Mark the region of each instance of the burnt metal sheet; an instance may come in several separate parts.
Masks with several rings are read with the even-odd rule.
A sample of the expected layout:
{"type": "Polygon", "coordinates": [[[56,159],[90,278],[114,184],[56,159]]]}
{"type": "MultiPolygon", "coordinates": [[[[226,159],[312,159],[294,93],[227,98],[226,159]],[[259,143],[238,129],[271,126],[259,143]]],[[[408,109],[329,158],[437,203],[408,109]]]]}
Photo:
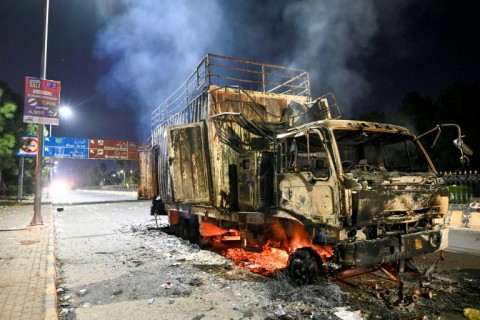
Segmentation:
{"type": "Polygon", "coordinates": [[[253,91],[243,90],[239,88],[222,87],[220,88],[211,90],[212,104],[215,106],[211,109],[211,115],[227,112],[240,112],[243,117],[255,122],[262,122],[275,123],[280,122],[283,110],[288,108],[288,104],[294,99],[301,103],[307,102],[311,99],[307,97],[277,94],[272,94],[253,91]]]}
{"type": "Polygon", "coordinates": [[[343,243],[338,246],[338,261],[345,266],[357,267],[362,266],[369,266],[387,263],[396,261],[400,259],[408,259],[417,256],[431,253],[441,249],[443,242],[447,240],[448,235],[441,230],[428,230],[415,233],[369,240],[347,243],[343,243]]]}
{"type": "Polygon", "coordinates": [[[138,192],[138,199],[153,199],[157,196],[156,191],[156,183],[154,154],[154,150],[139,150],[138,153],[138,167],[139,171],[138,192]]]}
{"type": "Polygon", "coordinates": [[[172,177],[173,191],[173,197],[176,202],[207,203],[210,201],[209,168],[207,164],[207,156],[208,152],[205,140],[204,131],[205,126],[203,122],[199,122],[186,125],[170,127],[168,138],[169,140],[169,153],[170,173],[172,177]]]}
{"type": "Polygon", "coordinates": [[[357,227],[373,225],[383,222],[388,222],[388,219],[394,215],[403,215],[404,219],[416,213],[426,213],[435,214],[432,210],[436,208],[440,213],[440,208],[442,204],[443,193],[443,189],[436,186],[418,186],[414,187],[396,186],[391,186],[368,190],[359,190],[355,196],[353,217],[354,222],[357,227]]]}
{"type": "Polygon", "coordinates": [[[331,226],[338,226],[339,221],[336,216],[334,203],[335,199],[334,189],[330,182],[323,182],[317,181],[314,185],[312,182],[312,174],[308,172],[294,173],[285,174],[279,184],[280,198],[280,207],[301,215],[312,222],[315,223],[327,224],[331,226]]]}
{"type": "Polygon", "coordinates": [[[429,230],[431,231],[427,231],[416,233],[403,235],[401,236],[402,248],[402,256],[411,257],[427,254],[435,251],[440,249],[443,239],[442,237],[443,235],[441,231],[429,230]]]}
{"type": "Polygon", "coordinates": [[[401,249],[400,248],[399,239],[395,237],[386,237],[386,238],[339,244],[338,257],[340,263],[346,266],[356,267],[363,266],[369,266],[396,261],[400,258],[401,249]]]}

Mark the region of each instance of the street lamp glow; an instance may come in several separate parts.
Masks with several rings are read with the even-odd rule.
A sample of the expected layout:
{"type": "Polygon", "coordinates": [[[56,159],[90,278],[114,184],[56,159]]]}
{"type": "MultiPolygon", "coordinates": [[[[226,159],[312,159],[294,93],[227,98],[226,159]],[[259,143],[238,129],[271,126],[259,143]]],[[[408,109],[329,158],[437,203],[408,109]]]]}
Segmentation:
{"type": "Polygon", "coordinates": [[[72,115],[72,110],[69,106],[65,105],[66,106],[61,106],[59,109],[59,114],[63,116],[68,117],[72,115]]]}
{"type": "Polygon", "coordinates": [[[123,174],[123,184],[124,186],[126,182],[125,179],[125,171],[123,170],[121,170],[120,173],[123,174]]]}
{"type": "MultiPolygon", "coordinates": [[[[69,118],[73,113],[72,109],[70,106],[66,105],[63,105],[58,108],[59,116],[61,116],[65,118],[69,118]]],[[[52,132],[53,130],[52,125],[50,125],[49,128],[49,136],[51,137],[53,136],[52,132]]]]}

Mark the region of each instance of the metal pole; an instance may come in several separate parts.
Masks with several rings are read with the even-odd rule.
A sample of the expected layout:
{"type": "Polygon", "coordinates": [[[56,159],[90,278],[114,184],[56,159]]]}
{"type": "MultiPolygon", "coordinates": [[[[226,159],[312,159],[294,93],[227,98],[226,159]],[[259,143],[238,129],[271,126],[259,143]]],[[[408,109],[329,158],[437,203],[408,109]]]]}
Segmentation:
{"type": "Polygon", "coordinates": [[[19,158],[19,166],[20,170],[18,178],[17,198],[17,201],[21,200],[23,196],[23,187],[24,169],[24,158],[25,157],[21,156],[19,158]]]}
{"type": "MultiPolygon", "coordinates": [[[[31,225],[42,225],[43,221],[41,213],[41,195],[42,191],[41,180],[42,167],[43,155],[43,136],[44,124],[37,124],[38,150],[36,160],[35,188],[34,209],[34,215],[30,224],[31,225]]],[[[48,36],[48,29],[49,7],[49,0],[45,0],[45,10],[44,14],[45,16],[44,23],[43,44],[41,64],[41,79],[46,79],[47,50],[48,36]]]]}
{"type": "MultiPolygon", "coordinates": [[[[46,198],[49,199],[50,199],[50,192],[52,184],[52,168],[49,168],[49,180],[47,185],[47,189],[46,198]]],[[[49,137],[53,136],[52,135],[52,125],[49,125],[48,136],[49,137]]]]}

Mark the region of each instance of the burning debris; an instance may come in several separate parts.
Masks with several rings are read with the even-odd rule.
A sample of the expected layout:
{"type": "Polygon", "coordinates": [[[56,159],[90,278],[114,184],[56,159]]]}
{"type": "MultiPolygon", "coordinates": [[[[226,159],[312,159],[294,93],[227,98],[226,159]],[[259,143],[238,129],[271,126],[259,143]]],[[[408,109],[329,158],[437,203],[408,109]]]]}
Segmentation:
{"type": "Polygon", "coordinates": [[[288,259],[288,253],[284,250],[273,247],[267,243],[261,252],[250,252],[240,248],[230,248],[220,254],[232,260],[235,264],[252,272],[260,274],[264,276],[271,277],[275,275],[278,270],[282,270],[287,267],[288,259]]]}

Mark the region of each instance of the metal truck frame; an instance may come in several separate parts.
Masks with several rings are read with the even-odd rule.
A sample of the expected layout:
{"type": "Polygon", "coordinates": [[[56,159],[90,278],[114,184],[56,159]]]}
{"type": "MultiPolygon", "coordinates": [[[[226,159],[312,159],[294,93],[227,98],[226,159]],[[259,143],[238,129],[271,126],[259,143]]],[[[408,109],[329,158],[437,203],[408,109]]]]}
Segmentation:
{"type": "Polygon", "coordinates": [[[246,250],[261,251],[266,243],[289,252],[288,273],[296,283],[311,283],[324,271],[365,267],[398,262],[402,270],[406,260],[442,249],[447,246],[448,234],[444,219],[448,209],[448,194],[422,145],[408,129],[396,125],[343,119],[332,93],[311,101],[308,72],[301,70],[208,54],[194,72],[180,88],[152,113],[152,148],[144,158],[156,173],[143,174],[147,165],[139,163],[141,176],[156,177],[156,192],[139,190],[139,194],[150,194],[156,198],[155,212],[168,214],[170,224],[176,228],[180,236],[193,241],[215,237],[227,240],[238,239],[246,250]]]}

